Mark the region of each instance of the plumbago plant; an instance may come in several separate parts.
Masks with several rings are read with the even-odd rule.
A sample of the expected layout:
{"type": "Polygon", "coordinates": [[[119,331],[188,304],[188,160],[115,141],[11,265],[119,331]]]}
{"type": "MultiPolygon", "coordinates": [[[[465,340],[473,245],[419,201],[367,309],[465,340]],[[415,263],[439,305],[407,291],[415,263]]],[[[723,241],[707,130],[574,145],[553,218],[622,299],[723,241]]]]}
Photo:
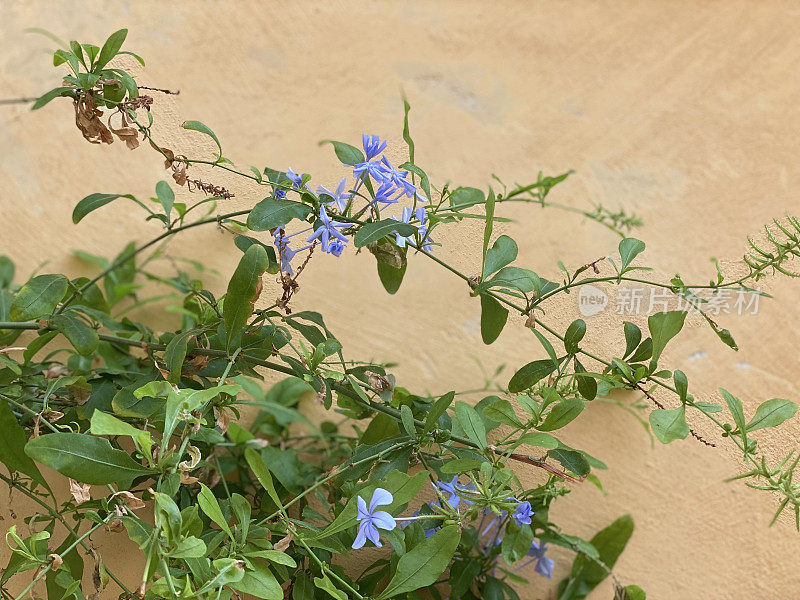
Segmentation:
{"type": "Polygon", "coordinates": [[[635,282],[665,289],[684,301],[735,351],[734,338],[707,315],[697,291],[755,290],[754,283],[775,271],[796,277],[788,263],[800,253],[800,223],[792,217],[773,223],[763,244],[752,241],[743,276],[731,279],[719,270],[707,285],[650,279],[638,260],[645,243],[626,235],[639,220],[599,206],[577,212],[620,234],[618,253],[573,269],[559,263],[548,278],[515,264],[518,249],[511,236],[492,236],[496,210],[509,201],[576,211],[550,201],[549,193],[568,173],[509,188],[496,177],[499,191],[433,184],[415,160],[406,104],[403,134],[409,161],[395,167],[383,154],[387,142],[364,134],[361,147],[330,141],[345,175],[336,186],[312,188],[309,174],[265,168],[240,169],[224,155],[216,134],[200,121],[186,121],[182,127],[210,137],[218,149],[212,157],[190,157],[159,144],[150,108],[155,98],[120,65],[121,47],[128,31],[121,29],[100,46],[71,42],[55,52],[54,65],[69,68],[61,85],[36,100],[34,110],[61,96],[73,100],[78,130],[92,143],[109,144],[120,138],[133,150],[143,142],[157,153],[176,184],[199,194],[196,203],[177,203],[170,183],[158,181],[154,198],[140,200],[129,194],[92,193],[74,206],[74,223],[121,198],[135,202],[159,231],[149,242],[132,242],[113,260],[78,252],[100,272],[84,278],[42,273],[16,284],[11,259],[0,258],[0,460],[8,469],[0,477],[13,493],[27,496],[37,510],[6,530],[10,559],[0,578],[2,598],[43,597],[53,600],[111,597],[222,599],[247,595],[267,599],[501,599],[541,593],[553,572],[552,545],[575,552],[575,560],[554,593],[562,600],[583,599],[605,578],[612,577],[616,598],[645,599],[640,587],[625,584],[611,571],[634,529],[626,514],[586,541],[550,520],[550,507],[576,485],[599,482],[602,461],[561,441],[556,432],[581,415],[587,403],[624,389],[653,404],[648,423],[661,443],[689,437],[713,447],[686,423],[688,411],[707,419],[742,452],[747,485],[779,495],[777,515],[789,508],[800,526],[800,500],[793,476],[800,454],[774,462],[761,454],[754,431],[778,425],[795,414],[796,404],[782,399],[766,400],[748,419],[737,397],[722,389],[723,404],[695,401],[684,373],[661,365],[662,350],[681,330],[688,312],[675,310],[649,316],[647,333],[632,323],[621,323],[626,345],[599,356],[581,347],[588,326],[579,318],[561,333],[543,321],[544,306],[581,284],[635,282]],[[524,354],[544,356],[519,367],[507,381],[498,370],[469,402],[453,391],[433,396],[403,387],[386,365],[350,360],[319,312],[291,310],[299,281],[309,260],[332,261],[355,248],[374,254],[379,278],[390,295],[398,290],[411,260],[433,260],[445,276],[461,278],[480,307],[482,342],[495,342],[512,312],[522,315],[535,343],[524,354]],[[159,277],[149,267],[166,256],[165,243],[182,232],[206,224],[225,230],[242,256],[224,291],[205,288],[201,263],[168,259],[175,276],[159,277]],[[460,250],[482,255],[480,273],[463,274],[439,257],[436,230],[461,225],[466,218],[485,221],[482,240],[460,250]],[[103,558],[91,539],[101,529],[129,539],[142,555],[139,577],[123,578],[103,558]],[[223,210],[233,191],[199,178],[200,170],[232,173],[265,191],[263,200],[244,210],[223,210]],[[178,312],[181,326],[164,334],[126,315],[148,303],[178,312]],[[262,278],[276,277],[282,295],[261,309],[262,278]],[[310,418],[301,411],[303,395],[316,400],[328,412],[310,418]],[[265,391],[260,382],[266,370],[286,377],[265,391]],[[69,496],[57,494],[56,473],[68,479],[69,496]],[[349,568],[343,557],[361,554],[362,569],[349,568]],[[361,548],[389,544],[391,551],[373,554],[361,548]],[[521,469],[542,475],[520,479],[521,469]],[[44,477],[40,464],[55,471],[44,477]]]}

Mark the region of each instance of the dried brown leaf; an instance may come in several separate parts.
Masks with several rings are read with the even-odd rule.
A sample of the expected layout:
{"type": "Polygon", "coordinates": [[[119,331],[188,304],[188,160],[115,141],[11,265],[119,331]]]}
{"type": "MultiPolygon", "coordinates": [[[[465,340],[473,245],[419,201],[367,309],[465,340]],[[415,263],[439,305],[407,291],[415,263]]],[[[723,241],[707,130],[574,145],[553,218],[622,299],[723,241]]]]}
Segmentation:
{"type": "Polygon", "coordinates": [[[145,502],[141,499],[135,496],[132,492],[128,491],[120,491],[115,493],[112,497],[116,497],[120,498],[125,507],[131,510],[137,510],[145,507],[145,502]]]}
{"type": "Polygon", "coordinates": [[[74,102],[76,125],[82,133],[83,137],[91,143],[97,144],[104,143],[109,144],[113,143],[113,135],[100,118],[103,114],[89,94],[82,94],[78,100],[74,102]]]}
{"type": "Polygon", "coordinates": [[[289,531],[288,535],[279,541],[274,545],[274,549],[278,551],[283,552],[288,548],[293,539],[294,535],[292,531],[289,531]]]}
{"type": "Polygon", "coordinates": [[[76,503],[81,504],[91,500],[90,487],[88,484],[79,483],[72,479],[68,479],[70,492],[76,503]]]}

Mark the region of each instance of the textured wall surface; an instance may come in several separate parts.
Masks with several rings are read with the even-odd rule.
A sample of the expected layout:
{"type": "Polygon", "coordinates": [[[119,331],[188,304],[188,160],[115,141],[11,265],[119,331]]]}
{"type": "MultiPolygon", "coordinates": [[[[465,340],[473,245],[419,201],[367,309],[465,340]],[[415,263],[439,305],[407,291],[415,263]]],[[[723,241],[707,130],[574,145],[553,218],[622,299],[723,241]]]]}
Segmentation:
{"type": "MultiPolygon", "coordinates": [[[[540,168],[551,175],[572,168],[577,172],[554,192],[553,200],[584,208],[596,203],[637,213],[646,223],[635,235],[649,244],[644,257],[663,277],[679,272],[688,280],[702,282],[713,276],[712,255],[734,273],[747,236],[774,217],[798,211],[800,98],[799,7],[776,2],[562,3],[494,2],[325,2],[286,5],[278,2],[4,2],[0,3],[0,98],[36,95],[58,84],[46,38],[22,33],[26,27],[44,27],[65,38],[99,42],[119,27],[131,29],[126,46],[147,58],[147,68],[135,68],[141,85],[180,89],[180,96],[157,97],[155,135],[177,152],[196,157],[213,149],[202,136],[179,128],[184,119],[202,119],[220,136],[227,156],[241,166],[293,167],[314,174],[313,183],[332,184],[344,175],[322,138],[356,142],[363,131],[387,136],[399,158],[403,151],[401,89],[410,98],[418,161],[435,181],[485,187],[493,172],[509,183],[533,181],[540,168]]],[[[624,512],[633,514],[637,530],[615,570],[623,582],[640,584],[653,599],[799,598],[798,535],[787,521],[767,528],[775,500],[723,479],[740,471],[737,455],[701,420],[691,423],[719,446],[711,449],[691,440],[654,448],[637,420],[609,403],[597,402],[565,431],[565,439],[607,461],[609,471],[601,475],[607,495],[587,483],[558,504],[554,516],[568,531],[588,537],[624,512]]],[[[75,128],[71,104],[63,99],[33,114],[21,106],[0,106],[0,250],[16,260],[22,278],[48,259],[47,270],[87,271],[87,266],[64,256],[72,248],[107,254],[159,233],[156,222],[144,223],[134,206],[100,210],[75,227],[69,219],[75,202],[92,192],[132,193],[146,199],[164,176],[163,163],[149,150],[87,144],[75,128]]],[[[294,307],[322,311],[351,358],[396,359],[398,346],[410,349],[395,372],[407,387],[439,393],[482,383],[473,352],[488,369],[507,362],[509,370],[542,354],[537,342],[516,318],[491,348],[479,347],[479,308],[463,284],[423,258],[412,260],[402,289],[390,298],[379,285],[371,255],[349,252],[339,260],[326,256],[310,262],[294,307]]],[[[743,398],[748,413],[770,396],[797,400],[799,283],[775,278],[765,284],[776,299],[762,301],[758,315],[721,315],[742,349],[735,354],[693,319],[665,356],[667,365],[684,370],[697,397],[712,400],[721,385],[743,398]]],[[[520,242],[520,261],[546,277],[557,278],[556,260],[573,268],[616,251],[614,234],[573,214],[519,205],[502,209],[516,221],[501,228],[520,242]]],[[[196,252],[221,274],[208,283],[220,292],[239,255],[228,237],[213,229],[197,230],[168,248],[173,257],[196,252]]],[[[478,230],[466,226],[440,234],[442,256],[470,274],[479,263],[478,230]]],[[[588,346],[611,353],[622,348],[620,317],[609,311],[589,319],[588,346]]],[[[261,192],[219,172],[197,169],[196,175],[232,189],[231,210],[253,206],[261,192]]],[[[764,432],[761,444],[776,456],[798,445],[796,420],[776,433],[764,432]]],[[[525,598],[553,598],[552,586],[567,570],[571,556],[554,550],[557,566],[554,582],[535,578],[525,598]]],[[[110,565],[122,563],[125,576],[136,582],[141,569],[113,539],[100,540],[110,565]]],[[[563,329],[577,314],[574,294],[547,306],[546,322],[563,329]]],[[[0,490],[3,527],[24,513],[23,503],[0,490]]],[[[611,598],[608,581],[592,598],[611,598]]],[[[178,201],[198,198],[180,188],[178,201]]],[[[273,298],[275,282],[261,298],[273,298]]],[[[175,317],[161,317],[166,329],[175,317]]]]}

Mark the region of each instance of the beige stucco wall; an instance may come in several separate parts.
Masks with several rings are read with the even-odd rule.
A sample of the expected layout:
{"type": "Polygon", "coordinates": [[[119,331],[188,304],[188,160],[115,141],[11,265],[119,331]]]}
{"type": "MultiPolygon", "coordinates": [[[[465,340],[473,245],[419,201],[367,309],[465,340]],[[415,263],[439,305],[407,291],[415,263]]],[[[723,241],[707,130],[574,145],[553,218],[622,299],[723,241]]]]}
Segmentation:
{"type": "MultiPolygon", "coordinates": [[[[324,138],[356,142],[363,130],[387,136],[401,154],[402,88],[410,98],[418,161],[435,181],[485,187],[492,171],[511,184],[572,168],[577,171],[552,198],[581,208],[594,202],[638,213],[647,223],[636,235],[648,243],[646,259],[666,277],[676,272],[701,283],[712,275],[711,256],[734,262],[745,249],[745,236],[786,211],[798,212],[798,162],[800,13],[796,4],[773,2],[568,3],[488,2],[324,2],[286,5],[278,2],[6,2],[1,4],[0,97],[33,96],[57,84],[46,38],[21,33],[25,27],[42,26],[66,38],[98,42],[116,28],[129,27],[128,47],[146,57],[148,68],[138,70],[140,84],[182,90],[179,98],[157,96],[155,133],[171,148],[191,156],[212,149],[199,135],[178,128],[183,119],[202,119],[220,136],[227,156],[242,166],[292,167],[315,174],[314,183],[332,184],[342,176],[329,148],[316,146],[324,138]]],[[[598,402],[564,432],[567,440],[608,461],[605,498],[593,485],[579,486],[553,513],[566,531],[588,536],[624,512],[633,514],[637,531],[615,570],[624,582],[640,584],[654,599],[799,598],[798,534],[784,521],[768,530],[773,499],[722,479],[739,472],[737,457],[723,441],[713,450],[691,440],[653,448],[640,424],[617,408],[598,402]]],[[[14,257],[23,276],[48,259],[46,270],[86,268],[63,256],[72,247],[99,253],[117,252],[128,239],[154,236],[159,228],[123,205],[94,214],[76,227],[69,222],[73,205],[89,192],[129,192],[146,199],[164,174],[162,162],[149,150],[91,146],[75,130],[70,103],[59,101],[34,114],[19,106],[0,106],[0,215],[0,251],[14,257]]],[[[492,348],[480,347],[477,304],[463,285],[423,258],[412,260],[405,283],[396,297],[383,293],[370,255],[349,253],[339,261],[326,256],[311,263],[294,306],[322,311],[352,358],[398,359],[397,346],[411,349],[395,372],[406,386],[438,393],[481,385],[472,354],[489,367],[508,362],[509,370],[540,355],[538,344],[517,318],[492,348]]],[[[693,323],[665,355],[670,364],[686,371],[696,395],[710,398],[721,385],[742,397],[749,412],[769,396],[797,399],[799,283],[782,279],[767,284],[776,299],[762,302],[758,316],[722,317],[743,349],[738,354],[721,345],[706,328],[693,323]]],[[[502,209],[517,222],[502,227],[519,241],[521,262],[555,279],[557,259],[574,267],[614,251],[618,240],[604,228],[566,213],[515,206],[502,209]]],[[[212,228],[193,232],[170,248],[176,257],[195,252],[224,275],[211,282],[219,290],[239,255],[227,238],[212,228]]],[[[467,225],[440,235],[442,256],[472,274],[480,258],[476,232],[467,225]]],[[[609,353],[620,347],[621,330],[613,313],[589,319],[588,344],[609,353]]],[[[246,208],[261,198],[259,191],[219,173],[201,175],[236,192],[228,206],[246,208]]],[[[798,421],[760,438],[773,456],[797,447],[798,421]]],[[[546,319],[561,328],[576,315],[574,295],[549,307],[546,319]]],[[[104,541],[110,565],[131,559],[114,541],[104,541]]],[[[525,598],[552,598],[548,582],[537,578],[525,598]]],[[[1,490],[2,526],[16,522],[1,490]]],[[[568,554],[556,552],[558,581],[568,567],[568,554]]],[[[122,572],[135,582],[140,570],[122,565],[122,572]]],[[[717,435],[699,420],[694,427],[711,438],[717,435]]],[[[592,597],[611,598],[609,583],[592,597]]]]}

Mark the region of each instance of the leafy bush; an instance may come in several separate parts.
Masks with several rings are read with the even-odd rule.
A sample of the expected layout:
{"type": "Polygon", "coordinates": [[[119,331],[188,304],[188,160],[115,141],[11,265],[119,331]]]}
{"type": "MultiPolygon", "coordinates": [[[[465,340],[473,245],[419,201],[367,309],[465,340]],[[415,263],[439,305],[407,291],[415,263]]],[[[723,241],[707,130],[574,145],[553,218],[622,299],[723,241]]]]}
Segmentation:
{"type": "Polygon", "coordinates": [[[78,128],[88,142],[154,149],[177,185],[201,194],[197,203],[178,203],[168,181],[157,182],[153,199],[94,192],[75,205],[74,223],[122,200],[135,202],[161,231],[147,243],[132,242],[114,259],[78,253],[101,271],[94,276],[38,275],[18,286],[10,258],[0,257],[0,460],[9,470],[0,480],[40,506],[26,518],[31,536],[12,525],[5,536],[12,553],[0,586],[14,578],[17,600],[38,594],[37,582],[44,580],[49,600],[96,598],[108,585],[119,587],[120,597],[221,599],[250,595],[264,599],[518,598],[516,589],[552,576],[551,545],[575,552],[572,568],[556,589],[560,600],[582,599],[611,574],[618,598],[641,599],[646,593],[611,572],[633,531],[632,517],[623,515],[587,542],[550,520],[550,506],[582,481],[601,485],[598,473],[607,467],[598,459],[559,440],[557,432],[583,414],[586,405],[619,389],[633,392],[653,404],[648,423],[661,443],[689,437],[713,447],[686,423],[687,411],[708,419],[742,452],[748,485],[782,496],[776,515],[789,507],[800,522],[800,502],[791,477],[799,459],[792,454],[773,465],[761,454],[752,432],[780,424],[794,415],[797,405],[782,399],[766,400],[748,420],[738,399],[722,389],[725,405],[694,400],[685,373],[662,366],[661,353],[682,328],[688,311],[674,310],[650,315],[647,333],[632,323],[622,323],[626,345],[599,356],[582,348],[588,325],[578,318],[562,333],[545,323],[543,305],[584,284],[636,282],[666,290],[703,318],[725,344],[737,350],[732,335],[708,316],[697,290],[758,292],[753,283],[775,271],[794,276],[787,263],[800,252],[800,223],[791,216],[767,230],[769,248],[752,242],[745,276],[730,280],[718,269],[709,284],[651,280],[639,260],[646,244],[626,235],[640,223],[635,217],[598,206],[577,212],[620,234],[619,253],[572,270],[559,262],[554,281],[516,264],[517,246],[512,237],[492,235],[497,213],[507,201],[576,211],[551,201],[549,194],[569,173],[509,188],[497,176],[494,190],[434,184],[415,160],[406,101],[403,133],[409,160],[396,167],[382,154],[387,143],[364,134],[361,147],[330,141],[337,159],[349,173],[334,189],[311,186],[309,174],[254,167],[242,171],[224,156],[221,142],[206,124],[187,120],[183,127],[210,138],[218,151],[209,158],[192,158],[158,143],[150,107],[164,91],[140,87],[116,59],[122,52],[127,30],[119,30],[101,47],[73,42],[54,52],[54,64],[70,68],[61,85],[38,98],[34,110],[61,96],[72,98],[78,128]],[[378,276],[390,295],[397,291],[412,260],[433,260],[444,276],[460,278],[480,306],[481,340],[491,345],[506,327],[510,311],[523,316],[544,357],[519,367],[507,382],[501,371],[488,378],[477,405],[452,392],[434,397],[402,386],[384,365],[349,359],[319,312],[291,311],[299,280],[309,260],[332,260],[356,247],[375,256],[378,276]],[[158,277],[149,270],[171,237],[204,224],[226,230],[241,257],[223,295],[202,285],[203,266],[194,257],[176,265],[175,277],[158,277]],[[483,239],[460,250],[482,255],[480,274],[463,274],[437,256],[437,231],[472,218],[484,222],[483,239]],[[146,559],[139,581],[122,581],[88,539],[100,528],[126,534],[146,559]],[[234,193],[194,175],[207,167],[232,173],[265,190],[265,198],[247,210],[224,212],[218,206],[234,193]],[[127,316],[132,308],[170,300],[180,315],[180,328],[163,334],[127,316]],[[357,574],[339,559],[388,542],[390,548],[357,574]],[[38,465],[46,465],[69,480],[70,498],[58,498],[38,465]],[[262,277],[272,275],[280,281],[281,297],[262,309],[262,277]],[[537,485],[526,487],[512,466],[536,467],[542,474],[537,485]],[[304,396],[323,405],[325,417],[305,415],[304,396]],[[286,377],[265,392],[260,383],[267,370],[286,377]],[[256,407],[255,418],[242,418],[243,407],[256,407]]]}

